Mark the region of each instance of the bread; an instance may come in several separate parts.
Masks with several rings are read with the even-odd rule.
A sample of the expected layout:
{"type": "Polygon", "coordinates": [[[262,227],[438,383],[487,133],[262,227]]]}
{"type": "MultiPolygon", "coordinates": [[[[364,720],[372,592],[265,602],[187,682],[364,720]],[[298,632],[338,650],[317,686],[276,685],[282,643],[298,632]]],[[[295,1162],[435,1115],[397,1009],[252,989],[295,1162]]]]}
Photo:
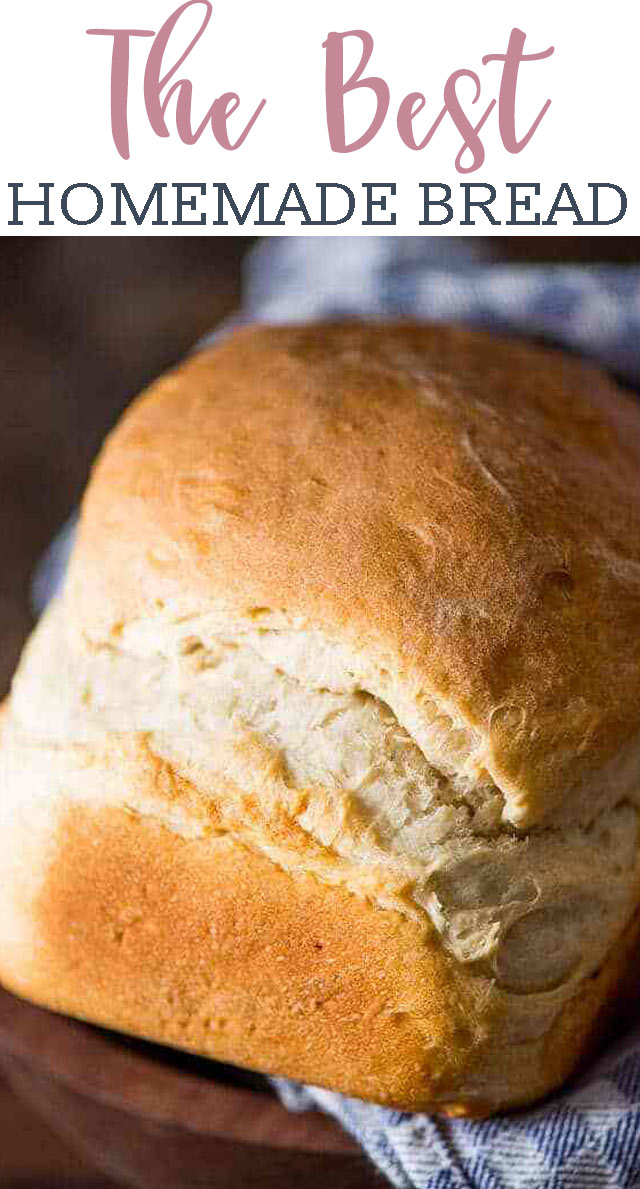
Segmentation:
{"type": "Polygon", "coordinates": [[[0,729],[0,980],[35,1002],[126,1032],[405,1109],[482,1114],[532,1101],[560,1084],[590,1047],[637,969],[640,881],[640,408],[597,369],[566,355],[466,331],[400,323],[244,329],[193,357],[136,401],[106,443],[90,482],[66,585],[27,645],[0,729]]]}

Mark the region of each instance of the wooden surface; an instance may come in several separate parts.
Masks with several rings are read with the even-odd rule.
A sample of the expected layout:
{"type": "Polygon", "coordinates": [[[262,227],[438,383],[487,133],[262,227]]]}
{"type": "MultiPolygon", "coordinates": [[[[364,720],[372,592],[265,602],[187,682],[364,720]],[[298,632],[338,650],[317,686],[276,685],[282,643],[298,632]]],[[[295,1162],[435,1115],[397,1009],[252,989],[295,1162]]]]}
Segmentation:
{"type": "Polygon", "coordinates": [[[20,1099],[5,1079],[0,1081],[0,1161],[2,1189],[75,1189],[112,1189],[115,1183],[96,1172],[94,1163],[83,1159],[28,1107],[20,1099]]]}
{"type": "MultiPolygon", "coordinates": [[[[330,1119],[316,1112],[289,1114],[262,1084],[262,1080],[201,1059],[176,1054],[96,1029],[31,1006],[0,990],[0,1068],[16,1094],[59,1133],[82,1158],[116,1180],[146,1189],[232,1189],[245,1185],[274,1189],[303,1183],[306,1189],[381,1189],[381,1181],[355,1145],[330,1119]]],[[[82,1178],[83,1170],[67,1162],[63,1175],[82,1178]]]]}

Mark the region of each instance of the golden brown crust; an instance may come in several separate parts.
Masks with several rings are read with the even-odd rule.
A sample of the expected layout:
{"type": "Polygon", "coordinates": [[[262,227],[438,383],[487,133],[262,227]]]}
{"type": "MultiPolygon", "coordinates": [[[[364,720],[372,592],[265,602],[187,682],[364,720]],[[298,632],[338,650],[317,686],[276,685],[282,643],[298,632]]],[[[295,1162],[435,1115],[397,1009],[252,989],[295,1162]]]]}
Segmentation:
{"type": "Polygon", "coordinates": [[[597,787],[614,780],[620,792],[638,783],[640,709],[640,414],[633,401],[597,370],[567,356],[466,331],[403,324],[383,327],[354,325],[242,330],[162,380],[128,412],[103,453],[88,493],[70,587],[76,619],[92,638],[105,638],[133,618],[154,616],[165,605],[187,616],[221,604],[246,617],[272,607],[362,651],[419,701],[434,695],[479,737],[478,759],[511,800],[510,821],[527,825],[564,802],[595,799],[597,787]]]}
{"type": "Polygon", "coordinates": [[[465,1024],[456,1005],[455,978],[435,938],[426,939],[395,914],[382,913],[342,891],[329,892],[307,875],[292,878],[228,838],[185,842],[154,822],[115,809],[92,812],[75,807],[60,820],[55,855],[34,912],[38,959],[25,993],[53,1007],[128,1032],[254,1068],[310,1079],[381,1101],[427,1101],[468,1059],[471,1023],[465,1024]]]}
{"type": "Polygon", "coordinates": [[[7,968],[0,957],[0,974],[7,987],[44,1005],[108,1027],[266,1072],[299,1078],[402,1109],[481,1115],[502,1107],[526,1103],[554,1088],[572,1070],[611,1012],[618,983],[636,949],[639,927],[636,919],[604,968],[567,1004],[548,1038],[509,1047],[500,1045],[500,1004],[444,955],[437,939],[392,911],[378,910],[340,889],[323,887],[308,875],[291,876],[227,837],[187,842],[153,821],[113,808],[100,810],[77,806],[60,816],[51,861],[32,911],[32,948],[20,967],[7,968]],[[477,1086],[489,1085],[497,1068],[505,1099],[484,1096],[477,1086]]]}

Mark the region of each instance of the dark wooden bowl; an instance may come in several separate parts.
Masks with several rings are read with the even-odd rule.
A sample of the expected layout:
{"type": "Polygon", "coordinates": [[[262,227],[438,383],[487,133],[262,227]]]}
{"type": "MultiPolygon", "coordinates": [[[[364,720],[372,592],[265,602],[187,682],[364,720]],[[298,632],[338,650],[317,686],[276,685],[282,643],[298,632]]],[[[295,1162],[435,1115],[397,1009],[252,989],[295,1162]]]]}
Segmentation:
{"type": "Polygon", "coordinates": [[[282,1189],[303,1184],[304,1189],[380,1189],[383,1183],[357,1146],[336,1124],[318,1112],[288,1113],[260,1079],[199,1058],[188,1057],[97,1029],[35,1007],[0,989],[0,1068],[16,1093],[97,1168],[125,1184],[162,1189],[282,1189]]]}

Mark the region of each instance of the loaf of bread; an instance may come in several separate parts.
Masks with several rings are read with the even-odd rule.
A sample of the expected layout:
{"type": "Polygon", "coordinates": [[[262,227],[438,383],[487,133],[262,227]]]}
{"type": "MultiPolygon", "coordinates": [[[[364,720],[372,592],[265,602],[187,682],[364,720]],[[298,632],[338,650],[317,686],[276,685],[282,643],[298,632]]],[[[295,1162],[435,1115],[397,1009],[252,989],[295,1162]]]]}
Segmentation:
{"type": "Polygon", "coordinates": [[[26,647],[0,726],[0,977],[9,989],[39,1004],[155,1041],[405,1109],[482,1114],[529,1102],[558,1086],[589,1050],[629,982],[640,977],[640,407],[596,368],[560,353],[462,330],[399,323],[244,329],[194,356],[136,401],[106,443],[89,484],[67,582],[26,647]]]}

